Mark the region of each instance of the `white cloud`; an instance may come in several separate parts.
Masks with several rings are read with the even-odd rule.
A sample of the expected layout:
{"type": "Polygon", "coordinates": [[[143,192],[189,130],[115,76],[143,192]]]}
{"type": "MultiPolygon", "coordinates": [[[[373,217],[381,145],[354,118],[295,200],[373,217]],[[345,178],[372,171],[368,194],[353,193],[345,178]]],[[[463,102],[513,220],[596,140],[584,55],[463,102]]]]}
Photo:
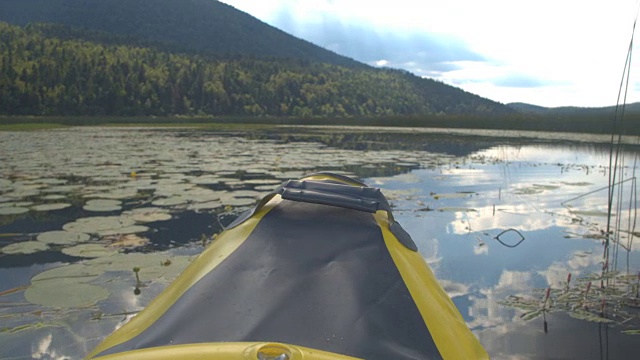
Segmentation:
{"type": "MultiPolygon", "coordinates": [[[[417,39],[423,43],[411,43],[417,53],[403,52],[397,55],[405,58],[387,62],[383,66],[397,66],[460,87],[465,90],[501,102],[525,102],[546,106],[601,106],[614,105],[637,5],[635,0],[603,1],[594,2],[545,0],[531,1],[492,0],[482,1],[460,0],[441,1],[397,0],[393,2],[365,0],[284,0],[275,1],[223,0],[273,25],[287,30],[300,37],[313,36],[310,32],[314,25],[339,26],[351,29],[355,26],[367,30],[369,35],[360,35],[351,41],[356,43],[386,37],[395,43],[417,39]],[[446,46],[455,46],[454,52],[448,55],[461,57],[452,70],[436,70],[437,62],[421,62],[419,53],[423,46],[441,55],[448,51],[446,46]],[[478,54],[483,60],[467,61],[470,54],[478,54]]],[[[640,74],[632,74],[630,101],[640,101],[640,74]]],[[[323,44],[337,51],[347,51],[350,47],[338,42],[323,44]]],[[[395,45],[390,43],[379,43],[380,49],[395,45]]],[[[378,59],[357,59],[374,64],[378,59]]],[[[636,57],[634,64],[640,65],[640,58],[636,57]]],[[[349,32],[341,34],[346,40],[349,32]]]]}

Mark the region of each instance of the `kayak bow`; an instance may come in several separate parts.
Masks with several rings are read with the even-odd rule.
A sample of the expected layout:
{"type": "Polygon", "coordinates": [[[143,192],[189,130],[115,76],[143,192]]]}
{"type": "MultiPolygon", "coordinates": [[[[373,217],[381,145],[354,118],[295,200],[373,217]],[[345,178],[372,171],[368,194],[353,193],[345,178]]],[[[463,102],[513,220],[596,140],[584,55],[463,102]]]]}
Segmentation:
{"type": "Polygon", "coordinates": [[[178,358],[246,360],[395,359],[486,359],[487,354],[465,323],[460,313],[439,284],[411,238],[394,219],[388,202],[380,190],[343,176],[321,173],[285,183],[236,220],[170,285],[140,313],[104,340],[87,358],[94,359],[174,359],[178,358]]]}

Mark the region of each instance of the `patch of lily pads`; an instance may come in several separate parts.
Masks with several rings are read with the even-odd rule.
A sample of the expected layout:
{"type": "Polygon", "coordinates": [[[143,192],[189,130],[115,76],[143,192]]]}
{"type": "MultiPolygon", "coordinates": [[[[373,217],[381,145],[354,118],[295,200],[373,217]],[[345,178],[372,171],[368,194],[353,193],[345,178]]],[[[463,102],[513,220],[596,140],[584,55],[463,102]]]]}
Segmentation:
{"type": "Polygon", "coordinates": [[[132,286],[137,284],[132,271],[134,267],[138,269],[139,281],[144,284],[156,281],[168,283],[174,280],[192,260],[192,256],[180,255],[171,255],[164,252],[147,254],[139,253],[115,253],[109,256],[101,256],[73,264],[65,265],[45,271],[33,277],[30,285],[25,292],[25,299],[30,303],[47,307],[58,308],[74,308],[91,306],[108,298],[110,294],[106,287],[96,281],[107,272],[123,272],[129,275],[117,281],[124,281],[123,286],[132,286]]]}
{"type": "Polygon", "coordinates": [[[148,227],[141,225],[136,225],[134,219],[129,216],[122,215],[120,216],[102,216],[82,218],[70,223],[65,224],[63,227],[64,230],[72,232],[78,232],[90,234],[95,234],[99,236],[104,236],[120,234],[128,234],[139,233],[149,231],[148,227]]]}

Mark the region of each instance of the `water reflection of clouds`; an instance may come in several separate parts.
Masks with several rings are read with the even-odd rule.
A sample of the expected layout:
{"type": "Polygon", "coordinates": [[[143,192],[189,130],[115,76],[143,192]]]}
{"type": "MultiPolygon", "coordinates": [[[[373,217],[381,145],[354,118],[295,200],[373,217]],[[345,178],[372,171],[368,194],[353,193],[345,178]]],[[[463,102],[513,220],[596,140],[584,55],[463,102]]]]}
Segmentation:
{"type": "Polygon", "coordinates": [[[516,228],[521,231],[530,231],[547,229],[555,224],[555,218],[549,214],[537,212],[530,205],[521,204],[510,206],[497,206],[495,210],[495,216],[493,206],[475,207],[476,211],[468,212],[455,212],[455,219],[448,226],[452,231],[452,233],[463,235],[468,234],[470,230],[474,232],[498,231],[511,228],[516,228]]]}
{"type": "MultiPolygon", "coordinates": [[[[412,235],[419,234],[417,242],[422,253],[433,257],[434,251],[421,249],[426,245],[437,243],[436,253],[439,260],[432,268],[467,322],[493,357],[502,359],[539,358],[544,354],[568,358],[588,358],[600,349],[567,353],[567,343],[589,348],[593,343],[586,344],[575,334],[595,325],[570,318],[561,312],[547,315],[553,340],[543,333],[542,318],[526,322],[519,317],[524,311],[499,304],[513,294],[535,299],[543,296],[533,290],[551,286],[557,289],[563,287],[570,272],[574,280],[598,272],[602,265],[602,248],[599,229],[606,225],[606,218],[598,215],[607,205],[607,191],[595,191],[607,184],[607,179],[600,167],[608,163],[608,159],[598,152],[575,153],[556,148],[523,148],[517,149],[502,148],[502,155],[486,151],[486,155],[499,156],[503,162],[489,163],[481,159],[458,164],[458,168],[446,165],[440,168],[414,171],[422,187],[420,194],[412,194],[412,200],[421,199],[431,210],[442,208],[448,211],[411,212],[411,201],[404,202],[399,220],[412,235]],[[501,230],[516,228],[527,239],[515,249],[501,246],[494,238],[501,230]],[[432,195],[441,191],[452,194],[458,191],[476,192],[466,197],[444,197],[436,199],[432,195]],[[571,212],[561,204],[569,200],[573,207],[571,212]],[[435,243],[428,236],[439,238],[435,243]]],[[[632,257],[631,269],[640,268],[640,263],[632,257]]],[[[624,260],[626,253],[621,249],[619,261],[624,260]]],[[[392,180],[386,183],[393,188],[392,180]]],[[[627,264],[620,262],[619,269],[627,264]]]]}
{"type": "Polygon", "coordinates": [[[482,329],[496,327],[508,322],[517,321],[518,317],[515,310],[500,305],[499,302],[505,299],[510,295],[522,294],[529,293],[534,282],[532,277],[534,276],[531,272],[504,270],[501,274],[497,283],[495,286],[478,289],[475,293],[469,294],[469,299],[471,302],[468,315],[468,326],[473,329],[482,329]]]}
{"type": "Polygon", "coordinates": [[[32,347],[32,353],[31,355],[33,359],[44,359],[42,358],[51,359],[65,359],[68,357],[59,357],[56,352],[56,351],[51,349],[51,344],[54,336],[50,333],[45,336],[35,343],[32,347]]]}
{"type": "Polygon", "coordinates": [[[443,285],[451,297],[463,296],[468,298],[470,305],[463,315],[467,321],[469,327],[476,330],[481,330],[489,328],[498,328],[513,323],[520,324],[524,323],[519,316],[522,311],[500,305],[500,302],[512,295],[531,297],[539,296],[532,293],[533,288],[542,288],[549,286],[557,289],[564,286],[568,274],[572,273],[574,279],[590,274],[601,261],[601,255],[593,253],[577,252],[573,253],[567,262],[555,261],[542,271],[523,271],[503,269],[496,283],[491,286],[472,289],[469,284],[456,284],[446,279],[443,285]],[[470,290],[466,293],[460,293],[460,289],[470,290]],[[542,278],[546,284],[542,285],[538,279],[542,278]]]}
{"type": "Polygon", "coordinates": [[[440,170],[440,173],[445,177],[441,179],[448,182],[455,181],[455,186],[476,186],[483,183],[491,182],[495,182],[496,178],[495,174],[492,174],[483,169],[465,168],[445,168],[440,170]]]}
{"type": "Polygon", "coordinates": [[[500,161],[511,162],[557,163],[566,164],[588,164],[591,166],[609,166],[609,154],[606,148],[591,148],[591,152],[587,146],[573,147],[568,146],[564,148],[558,145],[550,146],[537,146],[531,145],[529,146],[499,146],[478,152],[474,156],[478,157],[493,158],[500,161]]]}

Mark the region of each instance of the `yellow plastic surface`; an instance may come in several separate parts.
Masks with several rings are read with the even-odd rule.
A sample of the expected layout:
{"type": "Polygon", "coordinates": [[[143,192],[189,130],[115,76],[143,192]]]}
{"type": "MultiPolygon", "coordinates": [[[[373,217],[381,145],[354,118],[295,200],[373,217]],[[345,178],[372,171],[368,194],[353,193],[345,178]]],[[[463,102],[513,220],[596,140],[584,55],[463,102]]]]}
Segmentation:
{"type": "Polygon", "coordinates": [[[377,211],[375,217],[383,233],[384,240],[395,264],[399,271],[426,324],[429,331],[440,353],[444,359],[489,359],[488,354],[467,326],[464,320],[455,305],[441,286],[424,259],[418,252],[411,251],[399,242],[389,229],[388,217],[386,211],[377,211]]]}
{"type": "Polygon", "coordinates": [[[136,350],[96,358],[96,360],[171,360],[179,359],[198,360],[258,360],[262,358],[259,354],[266,355],[280,355],[274,350],[282,349],[287,355],[286,360],[359,360],[356,358],[342,355],[298,346],[276,343],[247,343],[239,342],[237,343],[210,343],[190,344],[160,347],[136,350]]]}
{"type": "MultiPolygon", "coordinates": [[[[328,360],[357,359],[347,356],[293,345],[272,343],[245,343],[241,342],[190,344],[160,347],[129,351],[100,357],[95,357],[108,349],[128,341],[139,335],[157,320],[191,287],[237,249],[250,235],[263,217],[283,199],[277,195],[246,221],[234,228],[223,232],[184,272],[141,312],[130,321],[104,340],[87,358],[104,360],[111,359],[131,360],[172,359],[186,359],[255,360],[272,357],[282,348],[288,360],[328,360]]],[[[389,230],[389,219],[386,211],[378,211],[374,216],[382,232],[385,243],[443,359],[489,359],[487,353],[469,329],[461,315],[449,297],[440,285],[424,259],[419,253],[407,249],[389,230]]],[[[303,180],[335,180],[352,185],[361,186],[329,175],[321,174],[308,177],[303,180]]]]}
{"type": "Polygon", "coordinates": [[[276,196],[248,220],[234,228],[224,232],[192,263],[188,266],[180,276],[173,282],[142,311],[119,329],[109,336],[90,353],[87,358],[92,358],[110,348],[123,343],[132,339],[148,328],[157,320],[192,286],[222,262],[225,258],[231,254],[244,242],[264,216],[276,205],[282,200],[280,196],[276,196]],[[208,254],[215,254],[214,257],[208,254]]]}

